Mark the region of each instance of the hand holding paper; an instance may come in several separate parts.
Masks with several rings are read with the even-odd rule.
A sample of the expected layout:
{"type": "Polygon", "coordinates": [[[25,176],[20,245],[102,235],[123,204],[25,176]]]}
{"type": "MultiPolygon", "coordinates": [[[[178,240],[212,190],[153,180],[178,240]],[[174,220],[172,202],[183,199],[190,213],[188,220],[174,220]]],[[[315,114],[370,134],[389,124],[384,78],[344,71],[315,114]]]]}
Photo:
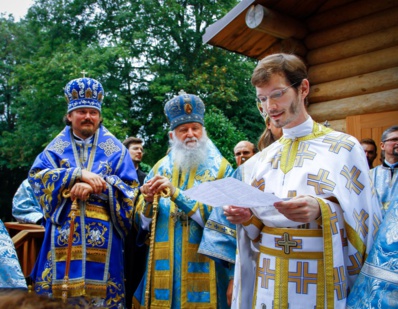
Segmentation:
{"type": "Polygon", "coordinates": [[[234,178],[229,177],[210,182],[205,182],[184,192],[184,194],[190,198],[215,207],[220,207],[226,205],[230,205],[247,208],[258,207],[264,207],[273,208],[273,203],[282,200],[271,193],[264,192],[260,190],[234,178]]]}
{"type": "Polygon", "coordinates": [[[291,227],[296,226],[302,223],[289,220],[276,209],[273,205],[274,203],[282,200],[273,194],[268,192],[264,192],[260,190],[234,178],[230,177],[210,182],[205,182],[184,192],[184,195],[190,198],[214,207],[221,207],[227,205],[229,205],[246,208],[251,208],[254,215],[260,219],[265,225],[272,227],[291,227]]]}

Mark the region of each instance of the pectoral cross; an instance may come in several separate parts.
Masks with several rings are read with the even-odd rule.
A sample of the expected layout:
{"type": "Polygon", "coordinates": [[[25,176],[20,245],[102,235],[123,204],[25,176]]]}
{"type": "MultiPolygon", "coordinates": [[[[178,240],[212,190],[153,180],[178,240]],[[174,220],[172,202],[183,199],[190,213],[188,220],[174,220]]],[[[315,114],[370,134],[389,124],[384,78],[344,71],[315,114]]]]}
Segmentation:
{"type": "Polygon", "coordinates": [[[186,226],[188,222],[188,216],[185,214],[186,213],[177,209],[175,211],[170,213],[170,217],[174,220],[173,221],[175,225],[177,222],[177,221],[181,221],[181,224],[184,226],[186,226]]]}
{"type": "Polygon", "coordinates": [[[85,77],[85,75],[89,72],[87,72],[84,70],[80,72],[83,76],[84,79],[85,77]]]}

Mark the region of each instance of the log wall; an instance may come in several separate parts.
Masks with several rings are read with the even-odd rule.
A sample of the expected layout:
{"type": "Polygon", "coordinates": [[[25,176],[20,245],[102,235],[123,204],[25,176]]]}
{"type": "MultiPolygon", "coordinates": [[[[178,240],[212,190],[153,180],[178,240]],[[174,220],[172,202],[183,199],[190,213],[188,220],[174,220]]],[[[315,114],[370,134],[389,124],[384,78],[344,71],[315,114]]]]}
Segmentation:
{"type": "Polygon", "coordinates": [[[307,51],[306,59],[309,69],[308,73],[311,86],[309,98],[310,105],[308,110],[314,120],[322,123],[327,120],[334,129],[345,132],[347,128],[346,117],[367,114],[382,112],[398,111],[398,1],[386,0],[375,1],[365,0],[351,2],[330,10],[326,10],[305,21],[310,32],[304,40],[307,51]]]}

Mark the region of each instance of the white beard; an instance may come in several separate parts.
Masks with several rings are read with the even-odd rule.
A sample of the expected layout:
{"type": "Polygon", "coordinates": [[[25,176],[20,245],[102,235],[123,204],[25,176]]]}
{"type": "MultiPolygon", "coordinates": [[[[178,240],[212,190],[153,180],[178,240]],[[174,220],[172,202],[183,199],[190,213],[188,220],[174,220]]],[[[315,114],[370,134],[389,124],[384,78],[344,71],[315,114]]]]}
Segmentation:
{"type": "Polygon", "coordinates": [[[192,138],[188,138],[183,141],[181,141],[175,136],[174,132],[169,142],[170,144],[170,149],[172,152],[174,161],[181,170],[187,170],[198,167],[202,163],[206,161],[207,155],[207,144],[208,138],[206,132],[203,127],[203,133],[201,139],[192,138]],[[196,141],[196,143],[187,143],[190,141],[196,141]]]}

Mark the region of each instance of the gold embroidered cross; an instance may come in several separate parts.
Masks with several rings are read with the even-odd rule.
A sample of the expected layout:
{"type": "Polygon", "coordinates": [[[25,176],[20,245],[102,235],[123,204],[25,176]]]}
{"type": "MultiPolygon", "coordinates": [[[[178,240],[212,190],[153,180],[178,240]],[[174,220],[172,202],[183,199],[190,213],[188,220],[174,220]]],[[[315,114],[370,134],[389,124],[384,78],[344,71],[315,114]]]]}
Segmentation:
{"type": "Polygon", "coordinates": [[[296,247],[298,246],[298,242],[289,239],[289,235],[288,233],[284,233],[281,240],[281,237],[279,241],[278,239],[277,242],[276,242],[278,246],[284,247],[284,252],[285,254],[289,254],[290,252],[290,248],[292,247],[296,247]]]}
{"type": "Polygon", "coordinates": [[[85,77],[85,76],[88,72],[87,73],[84,69],[82,72],[80,72],[83,76],[84,79],[85,77]]]}

